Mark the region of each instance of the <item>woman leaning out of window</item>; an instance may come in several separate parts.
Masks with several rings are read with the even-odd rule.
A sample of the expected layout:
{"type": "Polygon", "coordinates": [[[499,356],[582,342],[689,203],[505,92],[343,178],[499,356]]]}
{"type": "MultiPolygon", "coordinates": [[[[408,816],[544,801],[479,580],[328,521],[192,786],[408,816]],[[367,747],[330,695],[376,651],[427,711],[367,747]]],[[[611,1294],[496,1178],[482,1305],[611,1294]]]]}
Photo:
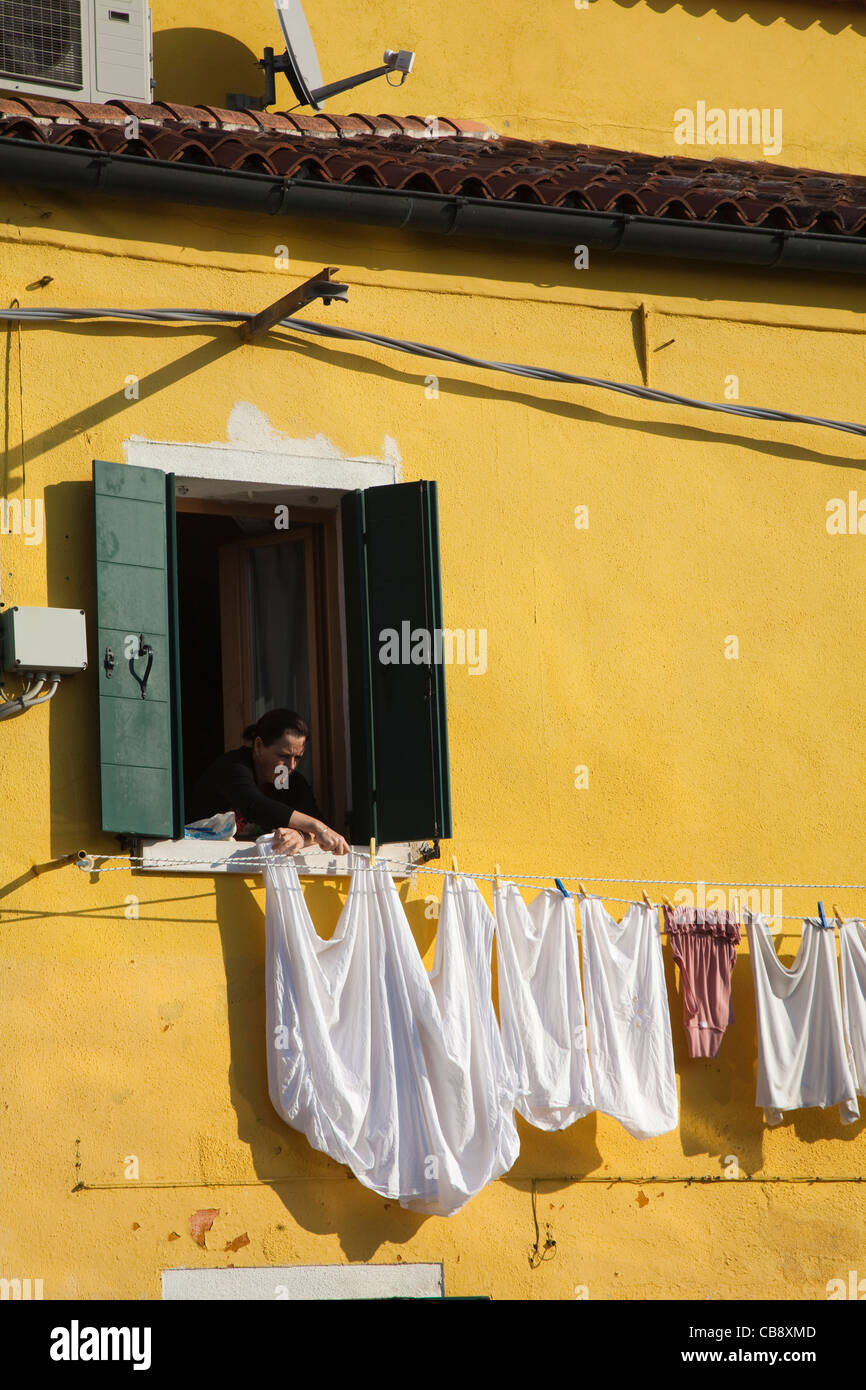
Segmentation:
{"type": "Polygon", "coordinates": [[[348,852],[350,846],[342,836],[325,824],[308,781],[296,770],[309,736],[309,726],[299,714],[287,708],[270,710],[244,732],[244,746],[222,754],[199,779],[192,792],[193,812],[191,819],[204,819],[225,811],[235,812],[238,837],[251,838],[274,830],[274,851],[293,854],[312,844],[339,856],[348,852]]]}

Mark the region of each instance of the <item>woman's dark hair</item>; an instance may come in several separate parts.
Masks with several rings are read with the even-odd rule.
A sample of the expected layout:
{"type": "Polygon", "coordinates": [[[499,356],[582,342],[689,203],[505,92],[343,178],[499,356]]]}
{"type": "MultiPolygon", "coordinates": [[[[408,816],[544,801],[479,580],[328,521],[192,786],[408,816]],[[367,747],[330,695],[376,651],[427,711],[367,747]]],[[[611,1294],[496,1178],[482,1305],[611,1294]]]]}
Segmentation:
{"type": "Polygon", "coordinates": [[[247,727],[242,736],[244,740],[251,743],[259,736],[266,746],[273,745],[287,732],[306,739],[310,733],[309,724],[296,712],[285,707],[268,711],[255,723],[247,727]]]}

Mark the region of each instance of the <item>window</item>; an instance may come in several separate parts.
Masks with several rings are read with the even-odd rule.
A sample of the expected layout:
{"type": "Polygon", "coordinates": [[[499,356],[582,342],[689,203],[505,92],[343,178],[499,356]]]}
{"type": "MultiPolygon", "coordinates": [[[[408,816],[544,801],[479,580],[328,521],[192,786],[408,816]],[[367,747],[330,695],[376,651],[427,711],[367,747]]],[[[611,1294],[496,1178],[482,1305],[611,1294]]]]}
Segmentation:
{"type": "Polygon", "coordinates": [[[175,499],[175,477],[157,469],[98,461],[94,463],[102,829],[127,836],[183,837],[185,788],[223,748],[237,746],[242,728],[267,706],[304,701],[314,732],[309,751],[313,787],[338,830],[346,823],[353,843],[438,839],[451,834],[444,677],[442,664],[383,664],[378,658],[382,630],[434,632],[442,627],[436,486],[429,482],[391,484],[342,492],[338,505],[311,513],[289,507],[290,528],[277,531],[261,505],[175,499]],[[344,641],[339,632],[340,567],[346,621],[344,641]]]}
{"type": "Polygon", "coordinates": [[[273,707],[297,709],[311,724],[311,734],[299,770],[313,787],[327,822],[344,833],[347,815],[346,738],[338,592],[338,531],[336,510],[304,510],[285,504],[226,502],[180,497],[177,502],[180,687],[182,694],[183,783],[187,796],[198,778],[222,751],[240,745],[245,727],[273,707]]]}

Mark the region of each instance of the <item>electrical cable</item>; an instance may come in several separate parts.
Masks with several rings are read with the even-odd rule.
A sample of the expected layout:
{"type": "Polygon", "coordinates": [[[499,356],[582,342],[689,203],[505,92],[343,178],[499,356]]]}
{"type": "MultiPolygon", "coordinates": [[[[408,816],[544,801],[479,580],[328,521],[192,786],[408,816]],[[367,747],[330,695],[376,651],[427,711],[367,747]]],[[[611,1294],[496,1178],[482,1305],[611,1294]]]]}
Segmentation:
{"type": "Polygon", "coordinates": [[[21,488],[22,497],[26,497],[26,468],[24,414],[23,367],[21,331],[21,323],[19,319],[17,327],[19,393],[19,424],[20,446],[21,488]]]}
{"type": "Polygon", "coordinates": [[[566,384],[578,384],[612,391],[642,399],[756,419],[808,424],[866,436],[866,425],[839,421],[759,407],[742,406],[705,401],[659,390],[554,370],[479,358],[425,344],[291,318],[280,322],[280,326],[293,328],[320,336],[359,340],[420,356],[428,356],[455,363],[566,384]]]}
{"type": "Polygon", "coordinates": [[[59,677],[49,681],[49,689],[38,698],[30,699],[26,701],[26,708],[32,708],[47,703],[52,699],[60,684],[60,678],[59,677]]]}
{"type": "MultiPolygon", "coordinates": [[[[314,336],[364,342],[399,352],[548,382],[582,385],[614,392],[644,400],[760,420],[812,425],[866,437],[866,425],[767,408],[706,401],[656,389],[528,365],[485,359],[424,343],[290,317],[279,321],[278,326],[314,336]]],[[[28,322],[81,321],[103,318],[145,322],[194,322],[236,325],[251,321],[255,316],[249,313],[184,309],[156,309],[145,311],[87,308],[72,309],[28,308],[0,309],[0,319],[28,322]]]]}
{"type": "Polygon", "coordinates": [[[44,693],[40,693],[46,682],[46,678],[37,679],[34,686],[34,681],[30,679],[20,697],[4,697],[3,703],[0,703],[0,721],[20,716],[29,710],[50,701],[53,697],[61,682],[61,676],[53,674],[47,677],[49,688],[44,693]]]}

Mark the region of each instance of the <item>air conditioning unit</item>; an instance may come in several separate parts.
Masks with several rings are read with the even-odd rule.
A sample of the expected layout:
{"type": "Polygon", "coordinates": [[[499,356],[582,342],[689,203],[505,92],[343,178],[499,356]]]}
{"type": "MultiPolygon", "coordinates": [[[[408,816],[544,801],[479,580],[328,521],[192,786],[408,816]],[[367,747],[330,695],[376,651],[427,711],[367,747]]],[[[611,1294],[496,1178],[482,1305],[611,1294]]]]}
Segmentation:
{"type": "Polygon", "coordinates": [[[152,48],[151,15],[147,0],[17,0],[0,0],[0,91],[101,103],[121,98],[149,103],[152,99],[152,48]]]}

